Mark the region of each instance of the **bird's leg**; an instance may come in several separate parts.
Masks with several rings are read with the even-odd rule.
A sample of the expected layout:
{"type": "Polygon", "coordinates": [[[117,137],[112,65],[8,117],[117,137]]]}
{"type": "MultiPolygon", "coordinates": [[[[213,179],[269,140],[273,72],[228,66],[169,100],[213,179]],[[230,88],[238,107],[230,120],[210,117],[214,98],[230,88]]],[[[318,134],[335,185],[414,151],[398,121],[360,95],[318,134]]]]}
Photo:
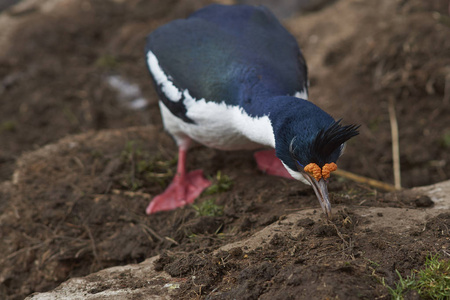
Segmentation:
{"type": "Polygon", "coordinates": [[[146,210],[146,214],[151,214],[159,211],[170,210],[189,204],[193,203],[196,198],[203,192],[203,190],[211,185],[210,181],[204,178],[202,170],[197,170],[187,173],[186,172],[186,161],[187,147],[180,146],[178,156],[177,172],[171,183],[163,193],[152,199],[146,210]]]}
{"type": "Polygon", "coordinates": [[[292,177],[283,165],[280,159],[277,158],[275,154],[275,150],[266,150],[262,151],[254,152],[254,157],[258,165],[258,169],[270,175],[278,176],[286,178],[293,179],[292,177]]]}

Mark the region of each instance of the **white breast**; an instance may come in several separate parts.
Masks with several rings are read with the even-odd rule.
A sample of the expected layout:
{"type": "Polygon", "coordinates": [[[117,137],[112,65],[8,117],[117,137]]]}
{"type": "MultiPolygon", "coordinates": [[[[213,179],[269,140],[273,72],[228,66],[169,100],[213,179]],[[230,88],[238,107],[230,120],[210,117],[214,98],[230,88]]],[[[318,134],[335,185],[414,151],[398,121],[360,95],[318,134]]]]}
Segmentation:
{"type": "Polygon", "coordinates": [[[205,100],[206,99],[196,99],[191,96],[188,90],[180,90],[174,85],[171,77],[164,73],[155,55],[150,50],[147,54],[147,62],[150,70],[157,84],[161,86],[161,90],[169,101],[178,102],[182,99],[187,111],[186,115],[189,119],[193,120],[195,124],[185,122],[172,114],[162,101],[159,102],[164,125],[180,145],[186,142],[186,136],[194,140],[207,146],[224,150],[254,149],[263,146],[275,147],[275,140],[272,126],[268,116],[252,118],[243,109],[236,106],[227,105],[223,102],[219,103],[205,100]]]}
{"type": "Polygon", "coordinates": [[[223,103],[207,102],[203,99],[199,100],[188,98],[185,90],[185,102],[187,110],[187,117],[194,121],[195,124],[185,122],[171,113],[162,101],[159,102],[165,128],[174,136],[180,146],[184,141],[186,136],[191,138],[196,141],[210,147],[225,150],[254,149],[264,146],[275,147],[275,142],[271,122],[267,116],[259,118],[253,118],[247,115],[243,110],[233,106],[228,106],[223,103]]]}

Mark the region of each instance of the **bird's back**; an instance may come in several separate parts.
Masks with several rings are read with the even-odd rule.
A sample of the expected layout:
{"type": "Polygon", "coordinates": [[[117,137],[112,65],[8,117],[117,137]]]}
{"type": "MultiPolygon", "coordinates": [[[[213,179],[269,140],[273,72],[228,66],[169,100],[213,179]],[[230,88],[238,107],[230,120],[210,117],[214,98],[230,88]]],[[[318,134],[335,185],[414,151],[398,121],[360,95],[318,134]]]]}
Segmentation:
{"type": "MultiPolygon", "coordinates": [[[[292,95],[300,91],[305,91],[307,78],[306,65],[295,40],[266,8],[241,5],[233,6],[211,5],[196,12],[186,19],[173,21],[155,30],[147,39],[146,52],[154,54],[160,67],[172,82],[175,87],[182,91],[188,90],[192,97],[208,101],[221,102],[225,101],[229,105],[242,105],[242,102],[251,101],[261,94],[265,96],[278,95],[292,95]]],[[[258,111],[249,113],[259,115],[258,111]]]]}

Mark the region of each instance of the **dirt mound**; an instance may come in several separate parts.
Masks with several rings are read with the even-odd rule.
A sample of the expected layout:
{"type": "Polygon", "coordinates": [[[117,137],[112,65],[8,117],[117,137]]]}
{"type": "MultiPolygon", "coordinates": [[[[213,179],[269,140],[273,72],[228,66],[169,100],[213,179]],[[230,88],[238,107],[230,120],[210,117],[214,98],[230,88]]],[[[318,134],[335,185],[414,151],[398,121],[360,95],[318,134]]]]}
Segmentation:
{"type": "MultiPolygon", "coordinates": [[[[270,177],[258,173],[250,153],[226,153],[204,148],[193,149],[188,168],[204,165],[205,173],[213,179],[216,188],[200,198],[197,205],[148,217],[143,213],[150,198],[162,191],[175,170],[175,147],[170,138],[160,128],[148,127],[90,133],[70,137],[23,156],[20,160],[14,176],[15,184],[9,192],[12,199],[3,207],[1,235],[6,242],[0,245],[0,252],[8,254],[0,261],[3,295],[11,299],[18,298],[34,291],[45,291],[70,277],[79,276],[110,266],[139,262],[164,250],[186,251],[190,257],[177,259],[176,255],[166,261],[174,267],[168,273],[184,276],[197,269],[209,268],[210,272],[219,272],[216,277],[204,276],[213,285],[214,278],[221,279],[224,271],[210,264],[209,255],[205,261],[201,257],[221,245],[244,238],[253,232],[280,220],[289,212],[310,207],[319,207],[313,191],[308,187],[291,180],[270,177]],[[233,187],[223,182],[224,175],[217,176],[219,171],[229,177],[233,187]],[[201,203],[221,209],[210,210],[201,203]]],[[[400,203],[394,195],[384,194],[374,195],[372,190],[347,182],[334,182],[330,187],[333,202],[337,204],[375,206],[415,207],[411,197],[405,197],[400,203]]],[[[312,223],[298,224],[307,227],[317,239],[339,238],[331,225],[312,223]]],[[[274,237],[270,243],[274,248],[285,247],[285,237],[274,237]]]]}
{"type": "MultiPolygon", "coordinates": [[[[26,299],[45,299],[54,298],[77,299],[81,298],[92,299],[134,299],[138,298],[165,299],[170,297],[174,299],[274,299],[333,298],[358,299],[388,298],[384,284],[392,285],[391,269],[406,270],[420,265],[431,244],[446,251],[446,236],[442,235],[437,239],[432,228],[427,225],[448,221],[436,210],[421,211],[396,208],[355,208],[348,210],[340,210],[331,222],[325,222],[312,208],[290,214],[250,236],[212,251],[178,252],[166,251],[137,265],[109,268],[79,279],[67,281],[52,292],[35,294],[26,299]]],[[[414,293],[409,292],[404,298],[409,299],[414,293]]]]}
{"type": "MultiPolygon", "coordinates": [[[[278,289],[289,272],[299,274],[317,263],[317,256],[326,265],[337,256],[346,254],[348,259],[363,252],[372,255],[370,248],[375,244],[381,251],[376,254],[377,260],[388,254],[386,245],[398,240],[398,236],[375,231],[355,247],[354,228],[371,221],[349,210],[339,211],[331,223],[327,223],[314,211],[316,221],[307,218],[298,221],[296,226],[305,230],[300,236],[286,236],[281,232],[262,244],[263,248],[248,252],[243,245],[215,255],[212,251],[222,245],[245,239],[250,234],[267,226],[284,220],[287,213],[312,207],[320,208],[311,189],[294,181],[259,174],[251,159],[252,153],[226,153],[200,147],[193,150],[188,168],[204,164],[206,173],[215,183],[214,188],[200,198],[196,205],[148,217],[143,212],[151,196],[161,192],[175,171],[175,146],[161,128],[149,127],[91,133],[70,137],[23,156],[14,175],[15,185],[6,190],[12,198],[3,208],[1,234],[6,243],[0,244],[0,251],[8,254],[0,261],[3,298],[18,299],[31,292],[48,290],[68,278],[85,275],[105,267],[140,262],[146,258],[166,251],[158,262],[159,267],[175,277],[185,278],[195,274],[197,282],[182,284],[179,295],[190,298],[200,283],[203,294],[211,291],[225,280],[231,280],[236,287],[232,294],[224,293],[223,297],[248,296],[266,293],[265,282],[277,279],[280,284],[272,286],[278,289]],[[222,259],[228,261],[224,266],[216,263],[222,259]],[[325,251],[336,253],[328,257],[324,256],[325,251]],[[290,263],[299,264],[283,270],[290,263]],[[224,173],[230,178],[224,183],[224,173]]],[[[330,187],[333,202],[350,208],[354,206],[417,207],[415,196],[374,193],[372,189],[347,182],[333,182],[330,187]]],[[[410,251],[422,255],[425,249],[417,250],[416,237],[404,237],[401,242],[410,251]]],[[[323,268],[319,268],[301,280],[308,282],[323,268]]],[[[393,252],[392,261],[400,261],[401,254],[393,252]]],[[[428,232],[433,233],[438,223],[431,222],[428,232]]],[[[436,246],[444,236],[434,236],[436,246]]]]}
{"type": "MultiPolygon", "coordinates": [[[[0,299],[21,299],[31,292],[48,290],[69,278],[85,275],[106,267],[140,262],[149,257],[164,252],[157,266],[181,280],[178,297],[214,295],[220,298],[284,298],[283,294],[311,296],[316,289],[321,296],[356,297],[348,292],[355,287],[363,298],[387,297],[388,293],[379,280],[384,277],[390,286],[396,279],[396,268],[404,274],[420,266],[429,251],[438,252],[448,236],[445,226],[448,216],[442,215],[407,235],[367,228],[364,237],[358,238],[358,232],[370,219],[355,212],[359,206],[408,208],[419,214],[424,207],[433,206],[433,201],[410,194],[384,194],[370,187],[349,182],[342,178],[332,181],[329,188],[335,211],[341,210],[331,222],[308,217],[295,224],[304,233],[294,236],[279,233],[252,250],[245,249],[245,239],[268,226],[285,220],[286,216],[297,210],[320,208],[311,189],[296,182],[259,174],[250,152],[227,153],[204,148],[192,149],[188,169],[201,168],[214,180],[215,189],[204,195],[193,206],[148,217],[143,212],[150,198],[163,190],[175,171],[175,147],[170,138],[162,132],[156,98],[145,67],[143,45],[146,34],[161,24],[186,15],[209,1],[73,1],[65,0],[42,8],[35,0],[27,9],[12,7],[2,13],[20,22],[8,51],[0,59],[0,140],[0,235],[3,241],[0,246],[0,299]],[[149,104],[142,110],[131,109],[108,81],[111,75],[118,75],[127,82],[138,86],[140,94],[149,104]],[[149,124],[157,126],[95,132],[90,131],[149,124]],[[83,133],[44,147],[40,147],[73,133],[83,133]],[[219,247],[233,242],[242,243],[216,253],[219,247]],[[8,181],[15,170],[14,184],[8,181]]],[[[309,62],[311,74],[311,98],[337,117],[345,116],[345,122],[362,123],[360,136],[349,144],[339,167],[385,181],[392,181],[392,162],[387,104],[390,98],[395,101],[400,130],[401,159],[404,186],[422,185],[447,179],[450,173],[449,110],[449,26],[446,1],[425,2],[417,0],[368,2],[341,0],[323,10],[286,21],[289,28],[298,38],[309,62]]],[[[402,217],[384,212],[378,218],[402,217]]]]}

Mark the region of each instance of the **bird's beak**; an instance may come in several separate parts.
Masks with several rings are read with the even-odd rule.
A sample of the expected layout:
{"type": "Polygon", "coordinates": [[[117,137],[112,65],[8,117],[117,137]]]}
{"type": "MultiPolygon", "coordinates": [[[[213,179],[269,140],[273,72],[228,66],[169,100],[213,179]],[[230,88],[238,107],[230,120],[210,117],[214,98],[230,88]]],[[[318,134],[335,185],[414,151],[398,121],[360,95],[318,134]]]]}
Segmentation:
{"type": "Polygon", "coordinates": [[[323,211],[329,220],[332,216],[331,207],[331,205],[329,201],[329,197],[327,185],[327,181],[326,180],[322,178],[318,181],[313,177],[307,173],[302,172],[303,177],[311,184],[318,199],[323,211]]]}

